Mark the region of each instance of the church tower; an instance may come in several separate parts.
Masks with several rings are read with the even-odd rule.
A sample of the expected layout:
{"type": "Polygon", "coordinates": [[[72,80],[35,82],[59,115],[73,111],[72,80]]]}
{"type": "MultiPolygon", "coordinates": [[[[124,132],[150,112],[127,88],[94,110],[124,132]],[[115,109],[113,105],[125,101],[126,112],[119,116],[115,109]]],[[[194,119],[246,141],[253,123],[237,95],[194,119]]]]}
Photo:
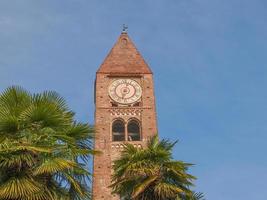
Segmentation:
{"type": "Polygon", "coordinates": [[[148,139],[157,133],[157,125],[153,79],[153,75],[151,70],[138,51],[126,32],[127,31],[123,31],[115,44],[96,73],[95,88],[95,126],[96,130],[95,141],[95,149],[103,153],[94,157],[93,188],[93,200],[119,200],[119,196],[112,195],[109,186],[111,184],[112,162],[119,157],[125,142],[130,143],[139,148],[145,148],[148,139]]]}

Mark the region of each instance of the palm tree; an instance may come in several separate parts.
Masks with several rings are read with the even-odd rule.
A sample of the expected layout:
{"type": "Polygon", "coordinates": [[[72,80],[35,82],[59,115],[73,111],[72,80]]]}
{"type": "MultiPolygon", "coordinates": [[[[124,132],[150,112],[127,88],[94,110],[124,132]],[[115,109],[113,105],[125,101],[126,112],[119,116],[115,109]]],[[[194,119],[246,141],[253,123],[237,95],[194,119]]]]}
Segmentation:
{"type": "Polygon", "coordinates": [[[193,193],[190,189],[190,186],[193,186],[193,181],[195,177],[187,173],[188,168],[191,164],[180,161],[172,160],[172,149],[177,142],[172,143],[167,140],[161,140],[155,135],[148,143],[145,149],[136,148],[131,144],[126,144],[120,158],[114,162],[113,168],[114,172],[112,178],[112,183],[111,187],[114,194],[118,194],[122,199],[135,200],[189,200],[193,198],[193,193]]]}
{"type": "Polygon", "coordinates": [[[90,175],[85,164],[93,153],[91,141],[93,129],[88,125],[83,123],[79,123],[74,120],[74,114],[67,106],[64,99],[54,92],[46,92],[39,94],[32,94],[19,87],[9,87],[0,96],[0,200],[74,200],[89,199],[90,197],[88,182],[90,175]]]}

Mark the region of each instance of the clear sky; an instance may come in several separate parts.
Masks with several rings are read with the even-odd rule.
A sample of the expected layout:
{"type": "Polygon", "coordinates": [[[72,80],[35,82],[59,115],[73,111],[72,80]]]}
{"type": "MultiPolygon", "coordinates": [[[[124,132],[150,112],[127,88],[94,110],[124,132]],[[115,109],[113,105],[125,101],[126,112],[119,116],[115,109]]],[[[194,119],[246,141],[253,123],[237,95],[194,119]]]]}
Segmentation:
{"type": "Polygon", "coordinates": [[[101,0],[0,0],[0,91],[11,85],[19,85],[33,92],[40,92],[46,90],[55,90],[65,97],[71,108],[76,111],[78,120],[93,123],[94,108],[93,99],[93,87],[95,72],[119,36],[123,22],[128,24],[130,36],[154,72],[159,131],[161,137],[173,140],[180,139],[174,153],[174,158],[197,164],[190,172],[198,177],[196,190],[204,192],[208,200],[267,200],[267,37],[267,0],[261,0],[101,0]]]}

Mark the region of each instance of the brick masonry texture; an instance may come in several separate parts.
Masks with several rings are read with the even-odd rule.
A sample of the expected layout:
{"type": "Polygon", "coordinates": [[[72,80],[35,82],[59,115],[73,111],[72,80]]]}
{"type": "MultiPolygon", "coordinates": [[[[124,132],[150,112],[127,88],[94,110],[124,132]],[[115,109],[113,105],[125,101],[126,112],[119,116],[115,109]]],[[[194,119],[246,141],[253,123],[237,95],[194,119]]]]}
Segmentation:
{"type": "Polygon", "coordinates": [[[127,33],[122,33],[116,43],[99,69],[96,74],[95,91],[95,127],[96,131],[95,150],[99,150],[103,153],[94,157],[93,172],[93,200],[117,200],[121,199],[117,195],[112,195],[109,186],[111,184],[112,164],[114,160],[119,158],[121,149],[123,148],[123,142],[116,142],[112,141],[112,134],[111,127],[114,120],[119,118],[124,120],[127,124],[127,121],[133,118],[138,120],[141,125],[141,141],[128,141],[138,147],[145,147],[147,140],[154,135],[157,134],[157,122],[154,91],[153,77],[152,72],[130,39],[127,33]],[[118,107],[112,107],[111,100],[108,93],[108,88],[111,82],[122,78],[129,78],[138,82],[142,88],[142,96],[140,100],[140,105],[136,106],[126,106],[118,105],[118,107]]]}

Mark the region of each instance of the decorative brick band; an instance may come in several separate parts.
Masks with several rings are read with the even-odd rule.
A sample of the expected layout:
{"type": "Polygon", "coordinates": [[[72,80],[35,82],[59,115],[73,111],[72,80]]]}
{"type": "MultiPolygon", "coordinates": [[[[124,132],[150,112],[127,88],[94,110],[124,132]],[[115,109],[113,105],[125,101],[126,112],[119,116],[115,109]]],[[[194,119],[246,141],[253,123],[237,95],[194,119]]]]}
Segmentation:
{"type": "MultiPolygon", "coordinates": [[[[118,143],[120,144],[116,143],[118,144],[111,144],[111,148],[113,149],[120,150],[124,150],[122,149],[126,146],[125,143],[118,143]]],[[[139,148],[143,148],[142,145],[143,144],[134,144],[133,143],[134,147],[139,148]]]]}
{"type": "Polygon", "coordinates": [[[120,116],[140,116],[142,112],[142,109],[128,108],[130,109],[121,109],[115,108],[117,109],[110,109],[109,111],[111,115],[120,116]]]}

